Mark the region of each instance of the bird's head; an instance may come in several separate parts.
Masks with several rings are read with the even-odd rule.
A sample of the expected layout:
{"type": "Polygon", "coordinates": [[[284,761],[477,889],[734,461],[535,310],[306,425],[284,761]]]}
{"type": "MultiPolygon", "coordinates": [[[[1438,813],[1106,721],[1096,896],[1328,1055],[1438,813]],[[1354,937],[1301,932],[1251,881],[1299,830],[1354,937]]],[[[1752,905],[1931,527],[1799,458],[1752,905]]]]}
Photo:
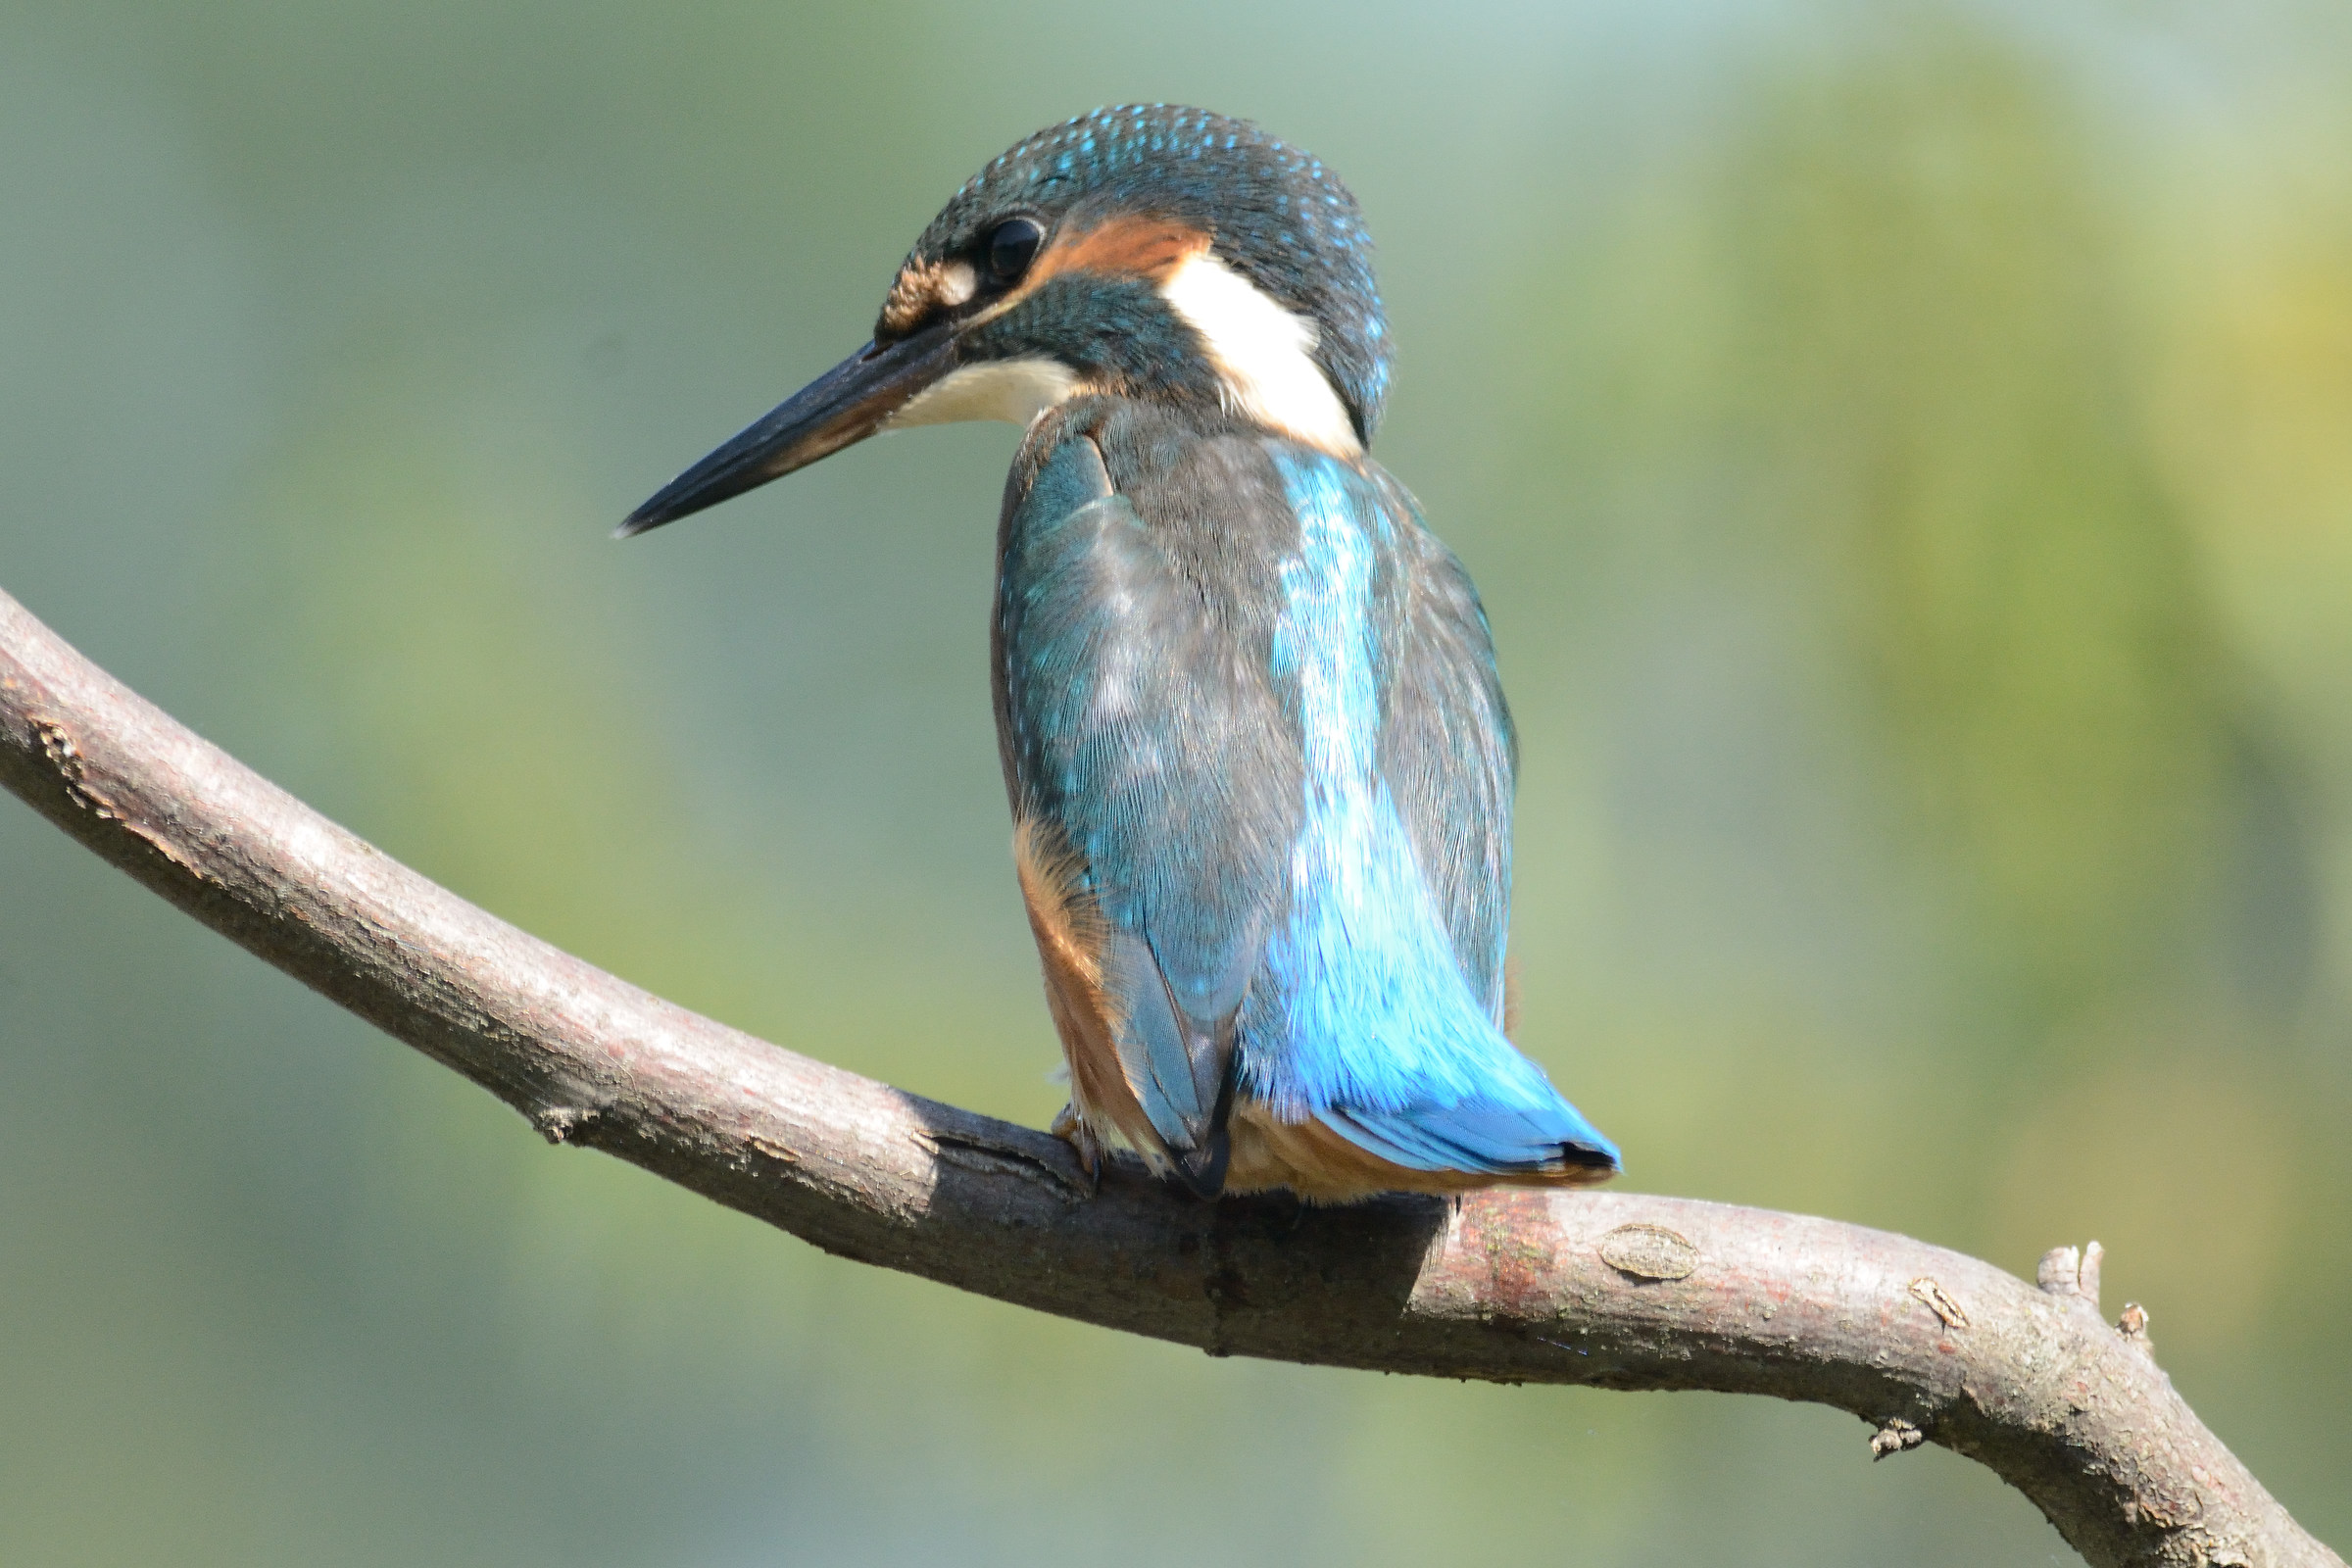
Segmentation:
{"type": "Polygon", "coordinates": [[[888,428],[974,419],[1029,420],[1075,395],[1109,394],[1192,406],[1209,416],[1269,428],[1346,456],[1359,453],[1374,433],[1385,397],[1391,358],[1365,232],[1353,197],[1318,160],[1243,122],[1189,108],[1159,105],[1105,108],[1028,136],[968,180],[922,233],[890,287],[870,343],[689,469],[634,513],[620,531],[635,534],[713,505],[888,428]]]}

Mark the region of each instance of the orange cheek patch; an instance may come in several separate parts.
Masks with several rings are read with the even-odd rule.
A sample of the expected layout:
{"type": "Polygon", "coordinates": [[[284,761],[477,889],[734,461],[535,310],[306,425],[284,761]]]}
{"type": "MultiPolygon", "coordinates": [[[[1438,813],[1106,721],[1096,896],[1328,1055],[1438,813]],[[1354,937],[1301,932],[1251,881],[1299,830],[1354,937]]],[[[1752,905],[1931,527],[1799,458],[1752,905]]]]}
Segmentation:
{"type": "Polygon", "coordinates": [[[1208,251],[1211,242],[1208,233],[1169,220],[1139,217],[1114,217],[1084,230],[1062,235],[1036,261],[1031,272],[1032,286],[1054,276],[1076,272],[1134,275],[1159,281],[1190,259],[1208,251]]]}

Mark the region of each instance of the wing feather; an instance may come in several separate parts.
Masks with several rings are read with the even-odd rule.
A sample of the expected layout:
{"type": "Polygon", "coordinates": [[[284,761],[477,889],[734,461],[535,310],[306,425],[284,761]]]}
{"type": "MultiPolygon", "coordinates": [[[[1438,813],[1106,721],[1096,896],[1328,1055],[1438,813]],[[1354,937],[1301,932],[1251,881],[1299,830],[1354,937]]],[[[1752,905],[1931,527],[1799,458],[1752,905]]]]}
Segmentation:
{"type": "Polygon", "coordinates": [[[1103,919],[1102,986],[1115,1004],[1120,1062],[1152,1128],[1188,1180],[1212,1192],[1221,1183],[1240,1004],[1266,940],[1287,830],[1280,802],[1296,793],[1297,756],[1229,607],[1112,482],[1096,440],[1074,433],[1046,456],[1008,510],[1002,546],[998,639],[999,717],[1016,817],[1049,823],[1072,852],[1103,919]]]}
{"type": "Polygon", "coordinates": [[[1390,513],[1399,558],[1383,599],[1380,634],[1385,681],[1379,761],[1473,992],[1501,1025],[1506,1004],[1503,968],[1511,886],[1511,822],[1517,760],[1515,733],[1498,678],[1489,624],[1475,588],[1455,555],[1424,527],[1411,496],[1385,474],[1376,472],[1379,507],[1390,513]]]}

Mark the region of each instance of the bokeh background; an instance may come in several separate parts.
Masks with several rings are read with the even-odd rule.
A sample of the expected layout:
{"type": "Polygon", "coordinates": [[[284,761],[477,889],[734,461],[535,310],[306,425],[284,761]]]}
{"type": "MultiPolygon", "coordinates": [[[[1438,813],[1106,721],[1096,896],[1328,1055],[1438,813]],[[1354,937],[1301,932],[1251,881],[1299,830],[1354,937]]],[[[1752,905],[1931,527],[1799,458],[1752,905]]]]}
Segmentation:
{"type": "MultiPolygon", "coordinates": [[[[1035,125],[1109,100],[1187,100],[1256,118],[1344,171],[1371,217],[1402,363],[1381,449],[1483,583],[1526,748],[1518,832],[1522,1039],[1630,1152],[1629,1187],[1814,1211],[1910,1232],[2027,1272],[2051,1244],[2103,1240],[2110,1304],[2147,1302],[2161,1358],[2194,1404],[2317,1533],[2352,1545],[2352,23],[2336,0],[1263,5],[893,4],[9,0],[0,27],[0,584],[136,687],[339,819],[500,914],[688,1004],[893,1083],[1038,1124],[1060,1102],[985,713],[984,620],[1007,428],[964,427],[881,440],[707,517],[623,547],[608,526],[666,476],[860,341],[903,248],[969,170],[1035,125]]],[[[12,1564],[1587,1563],[2049,1563],[2069,1554],[2025,1501],[1936,1448],[1873,1467],[1851,1417],[1765,1400],[1453,1386],[1203,1358],[836,1261],[597,1155],[547,1149],[507,1109],[230,949],[0,800],[0,1559],[12,1564]]]]}

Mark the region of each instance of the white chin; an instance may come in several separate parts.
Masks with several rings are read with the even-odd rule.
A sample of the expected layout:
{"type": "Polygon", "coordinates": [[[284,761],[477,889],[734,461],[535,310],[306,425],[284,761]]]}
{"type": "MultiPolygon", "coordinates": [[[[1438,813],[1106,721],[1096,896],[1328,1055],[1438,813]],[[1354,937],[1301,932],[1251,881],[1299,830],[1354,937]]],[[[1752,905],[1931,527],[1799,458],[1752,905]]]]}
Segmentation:
{"type": "Polygon", "coordinates": [[[884,429],[971,421],[1004,421],[1025,426],[1043,413],[1073,396],[1078,386],[1078,375],[1066,366],[1040,356],[1003,361],[992,361],[961,367],[925,389],[885,421],[884,429]]]}

